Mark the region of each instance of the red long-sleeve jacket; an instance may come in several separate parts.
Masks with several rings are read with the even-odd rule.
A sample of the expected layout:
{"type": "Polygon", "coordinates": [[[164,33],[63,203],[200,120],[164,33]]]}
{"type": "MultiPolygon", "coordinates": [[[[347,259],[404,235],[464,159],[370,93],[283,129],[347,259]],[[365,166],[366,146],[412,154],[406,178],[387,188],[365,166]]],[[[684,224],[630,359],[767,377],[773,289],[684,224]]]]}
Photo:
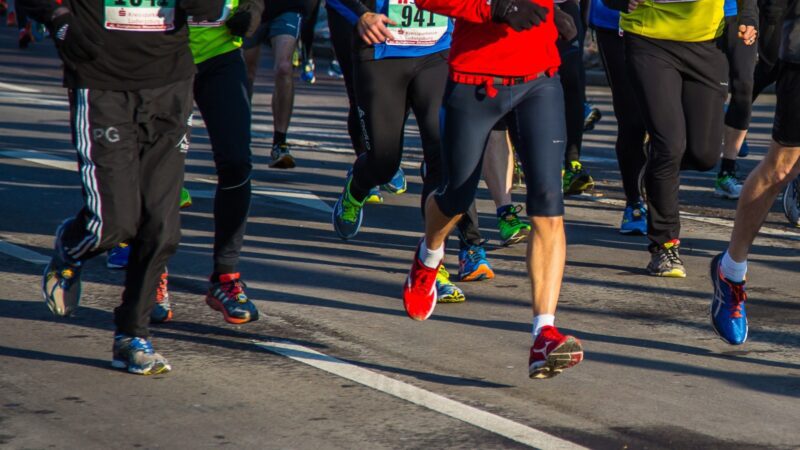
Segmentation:
{"type": "MultiPolygon", "coordinates": [[[[530,0],[549,9],[549,13],[545,22],[526,31],[516,32],[505,24],[492,22],[490,0],[415,0],[416,5],[420,8],[451,17],[456,19],[449,60],[451,75],[457,81],[462,81],[460,75],[471,75],[497,77],[532,77],[547,71],[550,75],[556,72],[560,64],[560,59],[556,44],[558,35],[553,18],[554,0],[530,0]]],[[[479,81],[471,84],[483,84],[479,81]]]]}

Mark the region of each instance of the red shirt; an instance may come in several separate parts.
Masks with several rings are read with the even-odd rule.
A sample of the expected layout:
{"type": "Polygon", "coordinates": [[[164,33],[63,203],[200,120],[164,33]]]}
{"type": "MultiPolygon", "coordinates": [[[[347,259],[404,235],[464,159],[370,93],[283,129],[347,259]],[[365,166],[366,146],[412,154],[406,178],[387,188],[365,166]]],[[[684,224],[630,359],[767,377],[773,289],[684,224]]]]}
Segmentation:
{"type": "Polygon", "coordinates": [[[530,77],[546,72],[552,74],[556,72],[561,62],[556,45],[558,34],[553,20],[554,0],[529,0],[550,10],[545,22],[528,30],[516,32],[506,24],[492,22],[490,0],[415,0],[416,5],[420,8],[451,17],[456,19],[452,39],[452,43],[449,60],[451,75],[472,75],[496,77],[530,77]]]}

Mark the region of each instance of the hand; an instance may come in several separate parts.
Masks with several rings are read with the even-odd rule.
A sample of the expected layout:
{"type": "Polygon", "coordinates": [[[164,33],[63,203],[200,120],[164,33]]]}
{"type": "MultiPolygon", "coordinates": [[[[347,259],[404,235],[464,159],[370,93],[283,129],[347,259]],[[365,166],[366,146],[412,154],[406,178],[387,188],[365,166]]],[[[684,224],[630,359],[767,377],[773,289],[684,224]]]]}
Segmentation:
{"type": "Polygon", "coordinates": [[[539,25],[546,20],[549,9],[534,3],[530,0],[492,0],[491,6],[492,18],[493,21],[507,24],[515,31],[523,31],[539,25]]]}
{"type": "Polygon", "coordinates": [[[556,7],[554,11],[554,22],[561,38],[567,41],[572,41],[577,36],[578,32],[573,19],[569,14],[556,7]]]}
{"type": "Polygon", "coordinates": [[[253,20],[253,16],[250,11],[238,11],[224,23],[226,24],[232,35],[242,37],[246,36],[251,27],[251,24],[253,20]]]}
{"type": "Polygon", "coordinates": [[[362,40],[368,44],[372,45],[382,43],[388,40],[394,39],[393,35],[386,26],[386,24],[395,25],[397,24],[385,15],[369,12],[367,12],[360,17],[356,25],[357,31],[362,40]]]}
{"type": "Polygon", "coordinates": [[[196,22],[209,21],[217,21],[222,15],[223,4],[217,0],[180,0],[179,3],[180,8],[184,10],[188,16],[192,16],[192,20],[196,22]]]}
{"type": "Polygon", "coordinates": [[[51,32],[57,49],[62,60],[67,68],[75,71],[77,63],[85,63],[93,60],[98,56],[101,44],[99,39],[92,40],[80,27],[71,12],[67,10],[53,18],[51,22],[51,32]]]}
{"type": "Polygon", "coordinates": [[[637,8],[639,4],[643,3],[646,0],[629,0],[628,3],[628,12],[632,12],[633,11],[637,8]]]}
{"type": "Polygon", "coordinates": [[[738,38],[742,39],[745,45],[749,46],[753,45],[756,41],[757,35],[757,31],[755,27],[751,25],[740,24],[738,28],[738,38]]]}

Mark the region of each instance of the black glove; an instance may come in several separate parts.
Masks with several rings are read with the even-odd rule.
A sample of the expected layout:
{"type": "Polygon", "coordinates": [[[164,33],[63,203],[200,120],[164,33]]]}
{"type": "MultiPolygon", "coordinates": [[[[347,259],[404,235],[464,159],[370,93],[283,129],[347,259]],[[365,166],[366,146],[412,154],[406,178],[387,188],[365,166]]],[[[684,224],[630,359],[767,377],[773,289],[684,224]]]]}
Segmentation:
{"type": "Polygon", "coordinates": [[[237,11],[232,17],[225,22],[225,25],[229,28],[231,35],[243,37],[247,35],[251,27],[251,23],[253,19],[253,15],[248,11],[237,11]]]}
{"type": "Polygon", "coordinates": [[[67,67],[72,70],[76,70],[76,64],[88,62],[94,60],[98,55],[102,44],[99,39],[93,39],[82,29],[72,13],[68,12],[59,15],[51,21],[51,35],[55,42],[56,47],[62,60],[67,67]]]}
{"type": "Polygon", "coordinates": [[[496,22],[506,23],[515,31],[523,31],[539,25],[544,22],[549,11],[547,8],[534,3],[530,0],[492,0],[491,6],[492,20],[496,22]]]}
{"type": "Polygon", "coordinates": [[[216,0],[180,0],[179,4],[180,8],[184,10],[188,16],[191,16],[193,21],[197,22],[208,21],[216,21],[222,16],[223,2],[216,0]]]}

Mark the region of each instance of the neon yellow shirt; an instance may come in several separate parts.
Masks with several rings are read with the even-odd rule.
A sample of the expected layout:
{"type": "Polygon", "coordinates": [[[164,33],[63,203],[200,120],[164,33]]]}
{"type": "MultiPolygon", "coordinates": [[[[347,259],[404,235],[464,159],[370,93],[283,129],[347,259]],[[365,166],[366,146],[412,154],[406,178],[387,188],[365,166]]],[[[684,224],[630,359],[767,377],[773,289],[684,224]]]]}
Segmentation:
{"type": "Polygon", "coordinates": [[[620,28],[624,31],[650,38],[686,42],[699,42],[712,40],[722,35],[724,27],[724,0],[701,0],[673,2],[657,2],[653,0],[647,0],[630,13],[622,13],[620,17],[620,28]]]}
{"type": "Polygon", "coordinates": [[[211,58],[237,49],[242,46],[242,38],[231,34],[229,30],[224,23],[235,11],[238,6],[239,0],[226,0],[223,13],[219,20],[212,22],[196,23],[190,22],[189,32],[190,48],[194,59],[194,63],[198,64],[211,58]]]}

